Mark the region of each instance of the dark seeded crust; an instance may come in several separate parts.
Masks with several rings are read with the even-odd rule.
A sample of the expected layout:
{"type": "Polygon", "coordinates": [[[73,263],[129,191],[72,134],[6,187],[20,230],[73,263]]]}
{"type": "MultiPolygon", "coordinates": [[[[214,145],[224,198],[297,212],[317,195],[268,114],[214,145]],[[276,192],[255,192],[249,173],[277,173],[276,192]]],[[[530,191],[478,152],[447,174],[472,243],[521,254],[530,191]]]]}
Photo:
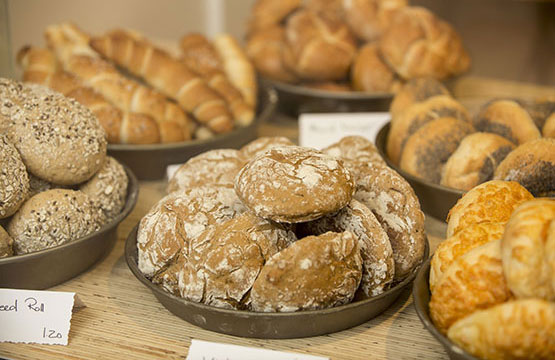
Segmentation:
{"type": "Polygon", "coordinates": [[[532,101],[520,100],[516,100],[529,114],[537,127],[540,129],[544,126],[546,120],[551,114],[555,113],[555,101],[546,100],[532,101]]]}
{"type": "Polygon", "coordinates": [[[433,96],[440,95],[449,95],[448,90],[439,81],[432,78],[418,78],[416,79],[411,79],[398,91],[393,100],[390,107],[390,112],[393,118],[414,103],[423,101],[433,96]]]}

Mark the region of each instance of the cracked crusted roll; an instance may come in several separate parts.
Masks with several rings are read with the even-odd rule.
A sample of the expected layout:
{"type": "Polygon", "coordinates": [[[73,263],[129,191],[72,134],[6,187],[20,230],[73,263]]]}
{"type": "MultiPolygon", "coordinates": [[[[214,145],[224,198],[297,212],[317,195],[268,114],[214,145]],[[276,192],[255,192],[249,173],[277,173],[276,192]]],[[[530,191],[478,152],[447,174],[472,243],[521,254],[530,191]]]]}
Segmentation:
{"type": "Polygon", "coordinates": [[[408,173],[425,180],[436,184],[440,184],[442,166],[447,162],[449,158],[456,150],[463,138],[472,133],[474,129],[470,123],[454,118],[446,117],[433,120],[425,124],[408,138],[403,149],[400,160],[400,168],[408,173]]]}
{"type": "Polygon", "coordinates": [[[286,137],[274,136],[276,137],[260,137],[254,140],[242,147],[239,151],[239,156],[244,159],[249,160],[273,148],[283,146],[292,146],[295,144],[286,137]]]}
{"type": "Polygon", "coordinates": [[[505,223],[493,222],[483,222],[470,225],[439,244],[435,251],[431,261],[429,284],[431,292],[433,292],[436,284],[454,261],[471,250],[482,245],[502,238],[505,227],[505,223]]]}
{"type": "Polygon", "coordinates": [[[14,242],[14,250],[16,254],[24,254],[41,250],[64,244],[81,238],[98,230],[105,221],[101,210],[96,207],[89,196],[80,191],[61,189],[53,189],[38,194],[26,201],[16,214],[12,218],[7,229],[14,242]]]}
{"type": "Polygon", "coordinates": [[[1,225],[0,228],[0,258],[8,257],[13,255],[14,254],[13,249],[13,240],[1,225]]]}
{"type": "Polygon", "coordinates": [[[519,146],[507,155],[494,172],[494,179],[518,182],[536,196],[551,196],[555,195],[555,139],[549,138],[542,138],[533,140],[519,146]]]}
{"type": "Polygon", "coordinates": [[[552,272],[555,268],[555,243],[548,237],[554,235],[549,233],[551,223],[555,221],[555,199],[534,199],[521,204],[515,209],[507,223],[502,240],[503,269],[508,286],[516,298],[529,298],[536,297],[551,301],[555,301],[555,273],[552,272]]]}
{"type": "Polygon", "coordinates": [[[435,79],[428,77],[423,78],[419,78],[408,80],[397,92],[394,97],[390,106],[390,111],[392,118],[392,122],[406,109],[410,107],[412,104],[420,102],[437,95],[450,95],[449,92],[441,82],[435,79]]]}
{"type": "Polygon", "coordinates": [[[517,145],[522,144],[528,141],[541,137],[540,131],[527,111],[515,101],[509,100],[496,100],[487,104],[473,120],[474,125],[478,131],[495,133],[506,138],[517,145]]]}
{"type": "Polygon", "coordinates": [[[383,229],[371,210],[361,203],[353,199],[347,206],[334,215],[328,215],[313,221],[299,224],[298,231],[308,234],[319,235],[329,231],[338,232],[350,231],[357,239],[361,254],[363,267],[362,272],[361,289],[367,297],[379,295],[385,291],[393,280],[395,267],[391,245],[387,234],[383,229]]]}
{"type": "Polygon", "coordinates": [[[455,152],[449,158],[443,167],[440,184],[445,186],[463,190],[469,190],[475,186],[491,179],[498,165],[515,147],[513,143],[497,134],[478,132],[467,136],[463,138],[455,152]]]}
{"type": "Polygon", "coordinates": [[[237,194],[246,206],[258,216],[280,222],[295,223],[312,220],[328,213],[335,212],[347,205],[351,200],[355,187],[354,180],[349,172],[340,160],[313,149],[295,146],[287,146],[272,149],[252,160],[240,170],[235,180],[235,189],[237,194]]]}
{"type": "Polygon", "coordinates": [[[310,236],[299,240],[269,259],[261,271],[252,288],[249,300],[251,310],[259,312],[290,312],[302,310],[317,310],[349,303],[353,298],[361,279],[362,262],[356,238],[349,232],[337,233],[329,232],[318,236],[310,236]]]}
{"type": "Polygon", "coordinates": [[[448,239],[461,230],[473,224],[483,222],[497,222],[506,223],[515,208],[520,204],[528,200],[533,199],[533,195],[522,186],[516,182],[509,181],[491,180],[475,187],[463,195],[450,210],[447,219],[448,224],[446,235],[448,239]]]}
{"type": "Polygon", "coordinates": [[[368,207],[374,214],[388,235],[392,247],[395,264],[395,279],[403,279],[422,260],[426,239],[424,229],[424,215],[420,209],[420,205],[412,188],[400,175],[386,165],[377,163],[371,163],[366,166],[360,168],[362,171],[356,175],[356,191],[353,197],[368,207]]]}
{"type": "Polygon", "coordinates": [[[438,330],[445,334],[452,324],[477,310],[487,308],[506,301],[512,296],[504,278],[501,254],[501,240],[497,240],[485,244],[470,251],[453,262],[436,284],[429,303],[430,315],[438,330]]]}
{"type": "Polygon", "coordinates": [[[235,309],[241,309],[245,307],[245,297],[251,288],[265,262],[296,240],[294,234],[278,224],[267,221],[247,212],[234,218],[209,228],[190,242],[186,260],[178,276],[179,280],[179,291],[181,296],[189,300],[219,307],[235,309]]]}
{"type": "Polygon", "coordinates": [[[383,61],[378,50],[377,44],[373,43],[369,43],[359,49],[354,59],[351,69],[350,76],[353,89],[358,91],[375,92],[393,92],[402,85],[393,70],[383,61]]]}
{"type": "Polygon", "coordinates": [[[0,218],[6,218],[15,213],[27,198],[30,190],[29,178],[24,164],[18,151],[4,134],[0,134],[0,163],[3,167],[0,171],[0,218]]]}
{"type": "Polygon", "coordinates": [[[326,154],[343,159],[343,160],[352,161],[363,163],[377,162],[380,163],[385,164],[385,162],[374,144],[369,140],[361,136],[353,136],[347,136],[335,143],[321,150],[326,154]]]}
{"type": "Polygon", "coordinates": [[[494,306],[488,309],[477,311],[453,324],[447,334],[448,338],[476,357],[489,360],[512,359],[552,359],[555,352],[555,303],[537,299],[525,299],[510,301],[494,306]]]}

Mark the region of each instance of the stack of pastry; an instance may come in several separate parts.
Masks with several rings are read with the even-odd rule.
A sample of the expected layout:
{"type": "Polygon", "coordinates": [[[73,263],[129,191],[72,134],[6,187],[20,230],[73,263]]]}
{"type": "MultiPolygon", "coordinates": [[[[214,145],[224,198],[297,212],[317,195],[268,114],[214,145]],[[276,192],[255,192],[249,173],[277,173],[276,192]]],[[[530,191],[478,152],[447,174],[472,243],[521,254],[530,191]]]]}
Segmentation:
{"type": "Polygon", "coordinates": [[[30,253],[63,244],[78,239],[96,231],[119,214],[125,204],[128,182],[125,170],[116,160],[106,155],[106,144],[105,133],[91,111],[75,101],[40,85],[20,83],[0,78],[0,161],[2,165],[0,188],[0,218],[6,226],[7,233],[0,225],[0,257],[30,253]]]}
{"type": "Polygon", "coordinates": [[[294,0],[283,1],[273,0],[257,0],[253,6],[247,33],[247,52],[257,69],[264,77],[284,82],[297,83],[320,89],[349,90],[372,92],[395,92],[404,80],[426,76],[442,79],[467,71],[471,61],[463,47],[460,37],[450,25],[425,8],[408,6],[406,0],[312,0],[308,1],[294,0]]]}
{"type": "Polygon", "coordinates": [[[254,70],[243,51],[234,39],[228,35],[220,35],[212,42],[200,34],[188,34],[181,40],[181,57],[176,57],[158,47],[139,34],[126,30],[115,30],[101,36],[90,36],[71,23],[48,26],[45,33],[48,48],[25,47],[18,53],[18,62],[24,70],[23,80],[42,84],[75,99],[93,111],[106,131],[109,143],[143,144],[180,142],[196,138],[207,138],[230,131],[236,126],[247,126],[253,121],[256,104],[256,86],[254,70]]]}
{"type": "Polygon", "coordinates": [[[390,160],[408,173],[429,182],[463,190],[467,190],[490,179],[518,181],[536,196],[552,196],[555,191],[555,101],[545,100],[531,101],[504,99],[493,100],[484,105],[477,115],[471,116],[465,107],[451,97],[448,91],[436,80],[429,78],[410,80],[396,95],[391,105],[391,127],[388,135],[386,152],[390,160]]]}
{"type": "Polygon", "coordinates": [[[555,351],[555,200],[546,198],[535,198],[523,187],[515,182],[492,180],[474,188],[464,195],[449,212],[447,240],[438,247],[431,261],[430,280],[431,299],[429,305],[431,318],[438,329],[454,342],[475,356],[486,359],[552,359],[555,351]]]}
{"type": "Polygon", "coordinates": [[[322,151],[293,145],[287,138],[259,138],[238,150],[228,149],[212,150],[192,158],[179,169],[169,182],[167,196],[160,200],[140,222],[137,239],[139,269],[145,276],[171,293],[189,300],[223,308],[264,312],[283,312],[326,308],[351,302],[356,296],[361,298],[379,295],[410,274],[422,260],[426,241],[423,225],[424,218],[414,193],[407,182],[385,164],[372,143],[362,137],[347,137],[322,151]]]}

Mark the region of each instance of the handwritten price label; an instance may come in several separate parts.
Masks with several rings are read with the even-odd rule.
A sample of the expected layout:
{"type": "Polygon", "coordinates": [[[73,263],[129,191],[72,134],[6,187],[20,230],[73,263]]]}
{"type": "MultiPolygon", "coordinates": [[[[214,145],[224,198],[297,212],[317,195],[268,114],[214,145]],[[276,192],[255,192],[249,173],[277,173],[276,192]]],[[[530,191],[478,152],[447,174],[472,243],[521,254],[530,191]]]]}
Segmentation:
{"type": "Polygon", "coordinates": [[[75,293],[6,289],[0,289],[0,342],[17,342],[67,345],[75,293]]]}

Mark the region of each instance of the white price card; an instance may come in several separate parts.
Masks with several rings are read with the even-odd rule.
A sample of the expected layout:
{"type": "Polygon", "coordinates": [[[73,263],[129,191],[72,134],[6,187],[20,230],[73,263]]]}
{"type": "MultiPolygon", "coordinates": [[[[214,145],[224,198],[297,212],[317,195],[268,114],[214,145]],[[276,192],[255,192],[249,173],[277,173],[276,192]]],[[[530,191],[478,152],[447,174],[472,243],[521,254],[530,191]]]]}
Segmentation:
{"type": "Polygon", "coordinates": [[[325,357],[278,351],[227,344],[220,343],[216,343],[193,339],[186,360],[258,360],[262,359],[267,360],[329,360],[329,358],[325,357]]]}
{"type": "Polygon", "coordinates": [[[389,120],[390,114],[386,112],[376,112],[372,113],[313,113],[301,114],[299,118],[299,145],[319,149],[326,147],[338,141],[345,136],[357,135],[362,136],[374,142],[379,129],[389,120]]]}
{"type": "Polygon", "coordinates": [[[0,289],[0,342],[15,342],[48,344],[67,345],[75,293],[63,292],[7,289],[0,289]]]}

